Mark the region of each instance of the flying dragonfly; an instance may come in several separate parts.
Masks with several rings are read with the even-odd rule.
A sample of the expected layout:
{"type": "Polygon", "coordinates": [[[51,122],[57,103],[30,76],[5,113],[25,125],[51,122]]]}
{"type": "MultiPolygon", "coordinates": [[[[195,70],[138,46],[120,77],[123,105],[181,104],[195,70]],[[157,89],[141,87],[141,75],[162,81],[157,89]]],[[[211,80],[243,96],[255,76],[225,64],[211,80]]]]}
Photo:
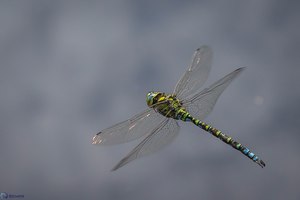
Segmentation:
{"type": "Polygon", "coordinates": [[[246,147],[241,144],[219,130],[202,121],[213,109],[217,100],[221,94],[226,88],[245,68],[239,68],[219,80],[207,88],[200,90],[201,87],[207,79],[211,68],[212,54],[212,50],[207,46],[203,46],[196,50],[194,54],[190,65],[177,84],[172,94],[168,94],[161,92],[149,92],[146,97],[146,101],[149,108],[129,119],[103,130],[95,135],[92,140],[92,144],[109,145],[119,144],[131,141],[145,136],[143,140],[125,157],[111,170],[116,170],[130,162],[136,159],[158,151],[172,142],[179,133],[180,128],[177,121],[179,120],[192,123],[239,151],[263,168],[265,164],[261,159],[246,147]]]}

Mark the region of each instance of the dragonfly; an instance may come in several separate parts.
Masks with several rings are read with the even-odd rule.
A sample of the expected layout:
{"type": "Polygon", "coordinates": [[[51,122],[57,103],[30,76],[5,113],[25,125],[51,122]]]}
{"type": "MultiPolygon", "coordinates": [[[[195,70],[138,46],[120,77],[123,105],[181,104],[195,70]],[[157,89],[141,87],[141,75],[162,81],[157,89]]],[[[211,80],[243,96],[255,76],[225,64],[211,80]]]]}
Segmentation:
{"type": "Polygon", "coordinates": [[[151,154],[160,150],[165,147],[173,141],[179,133],[180,128],[178,121],[190,122],[197,126],[239,151],[263,168],[266,164],[260,158],[246,147],[221,131],[202,121],[213,109],[219,97],[227,87],[245,68],[239,68],[225,76],[208,87],[202,90],[201,88],[207,79],[210,71],[213,53],[210,47],[206,46],[202,46],[195,51],[190,64],[188,68],[176,85],[172,94],[168,94],[161,92],[149,92],[146,96],[146,102],[149,108],[129,119],[112,126],[97,133],[92,139],[92,144],[109,145],[119,144],[132,141],[144,137],[140,143],[111,170],[116,170],[134,160],[141,157],[151,154]]]}

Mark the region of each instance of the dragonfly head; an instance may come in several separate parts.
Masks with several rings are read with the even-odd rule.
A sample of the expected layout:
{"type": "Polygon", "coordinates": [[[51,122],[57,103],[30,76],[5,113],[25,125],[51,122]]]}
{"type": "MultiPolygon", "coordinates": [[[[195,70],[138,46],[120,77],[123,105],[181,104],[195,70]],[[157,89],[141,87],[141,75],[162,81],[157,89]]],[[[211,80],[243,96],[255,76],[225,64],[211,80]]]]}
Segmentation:
{"type": "Polygon", "coordinates": [[[164,94],[160,92],[148,92],[146,98],[147,105],[150,107],[158,102],[160,96],[164,94]]]}

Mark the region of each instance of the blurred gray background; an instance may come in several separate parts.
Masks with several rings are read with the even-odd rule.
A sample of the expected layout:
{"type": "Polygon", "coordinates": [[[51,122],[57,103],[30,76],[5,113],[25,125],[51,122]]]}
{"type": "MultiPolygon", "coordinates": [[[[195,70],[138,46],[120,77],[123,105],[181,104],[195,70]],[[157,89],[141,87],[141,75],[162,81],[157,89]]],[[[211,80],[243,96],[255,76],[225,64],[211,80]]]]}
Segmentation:
{"type": "Polygon", "coordinates": [[[25,199],[109,199],[136,200],[168,199],[172,200],[191,199],[277,199],[300,200],[300,173],[299,92],[300,54],[299,3],[295,1],[137,1],[7,1],[0,1],[0,137],[0,192],[25,195],[25,199]],[[265,161],[267,166],[263,169],[235,150],[191,124],[181,123],[181,134],[168,148],[154,155],[133,162],[115,172],[110,172],[111,168],[140,141],[116,146],[95,146],[91,144],[91,137],[100,130],[126,119],[146,108],[145,95],[150,90],[172,91],[177,81],[185,71],[195,49],[204,44],[211,46],[214,52],[213,66],[206,86],[239,67],[246,66],[247,70],[232,83],[220,98],[213,112],[205,121],[215,126],[250,148],[265,161]]]}

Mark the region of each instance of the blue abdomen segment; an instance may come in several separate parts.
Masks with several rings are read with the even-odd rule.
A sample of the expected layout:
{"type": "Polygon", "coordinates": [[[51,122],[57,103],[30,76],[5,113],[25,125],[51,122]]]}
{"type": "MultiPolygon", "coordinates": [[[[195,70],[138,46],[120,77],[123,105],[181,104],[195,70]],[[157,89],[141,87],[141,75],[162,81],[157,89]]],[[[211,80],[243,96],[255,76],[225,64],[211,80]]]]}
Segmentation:
{"type": "Polygon", "coordinates": [[[253,152],[252,152],[247,148],[245,148],[242,152],[247,156],[252,159],[255,157],[257,158],[253,152]]]}
{"type": "Polygon", "coordinates": [[[243,147],[241,144],[241,149],[240,151],[245,155],[251,159],[255,162],[257,163],[262,167],[266,166],[265,165],[265,163],[261,160],[252,152],[248,149],[249,148],[243,147]]]}

